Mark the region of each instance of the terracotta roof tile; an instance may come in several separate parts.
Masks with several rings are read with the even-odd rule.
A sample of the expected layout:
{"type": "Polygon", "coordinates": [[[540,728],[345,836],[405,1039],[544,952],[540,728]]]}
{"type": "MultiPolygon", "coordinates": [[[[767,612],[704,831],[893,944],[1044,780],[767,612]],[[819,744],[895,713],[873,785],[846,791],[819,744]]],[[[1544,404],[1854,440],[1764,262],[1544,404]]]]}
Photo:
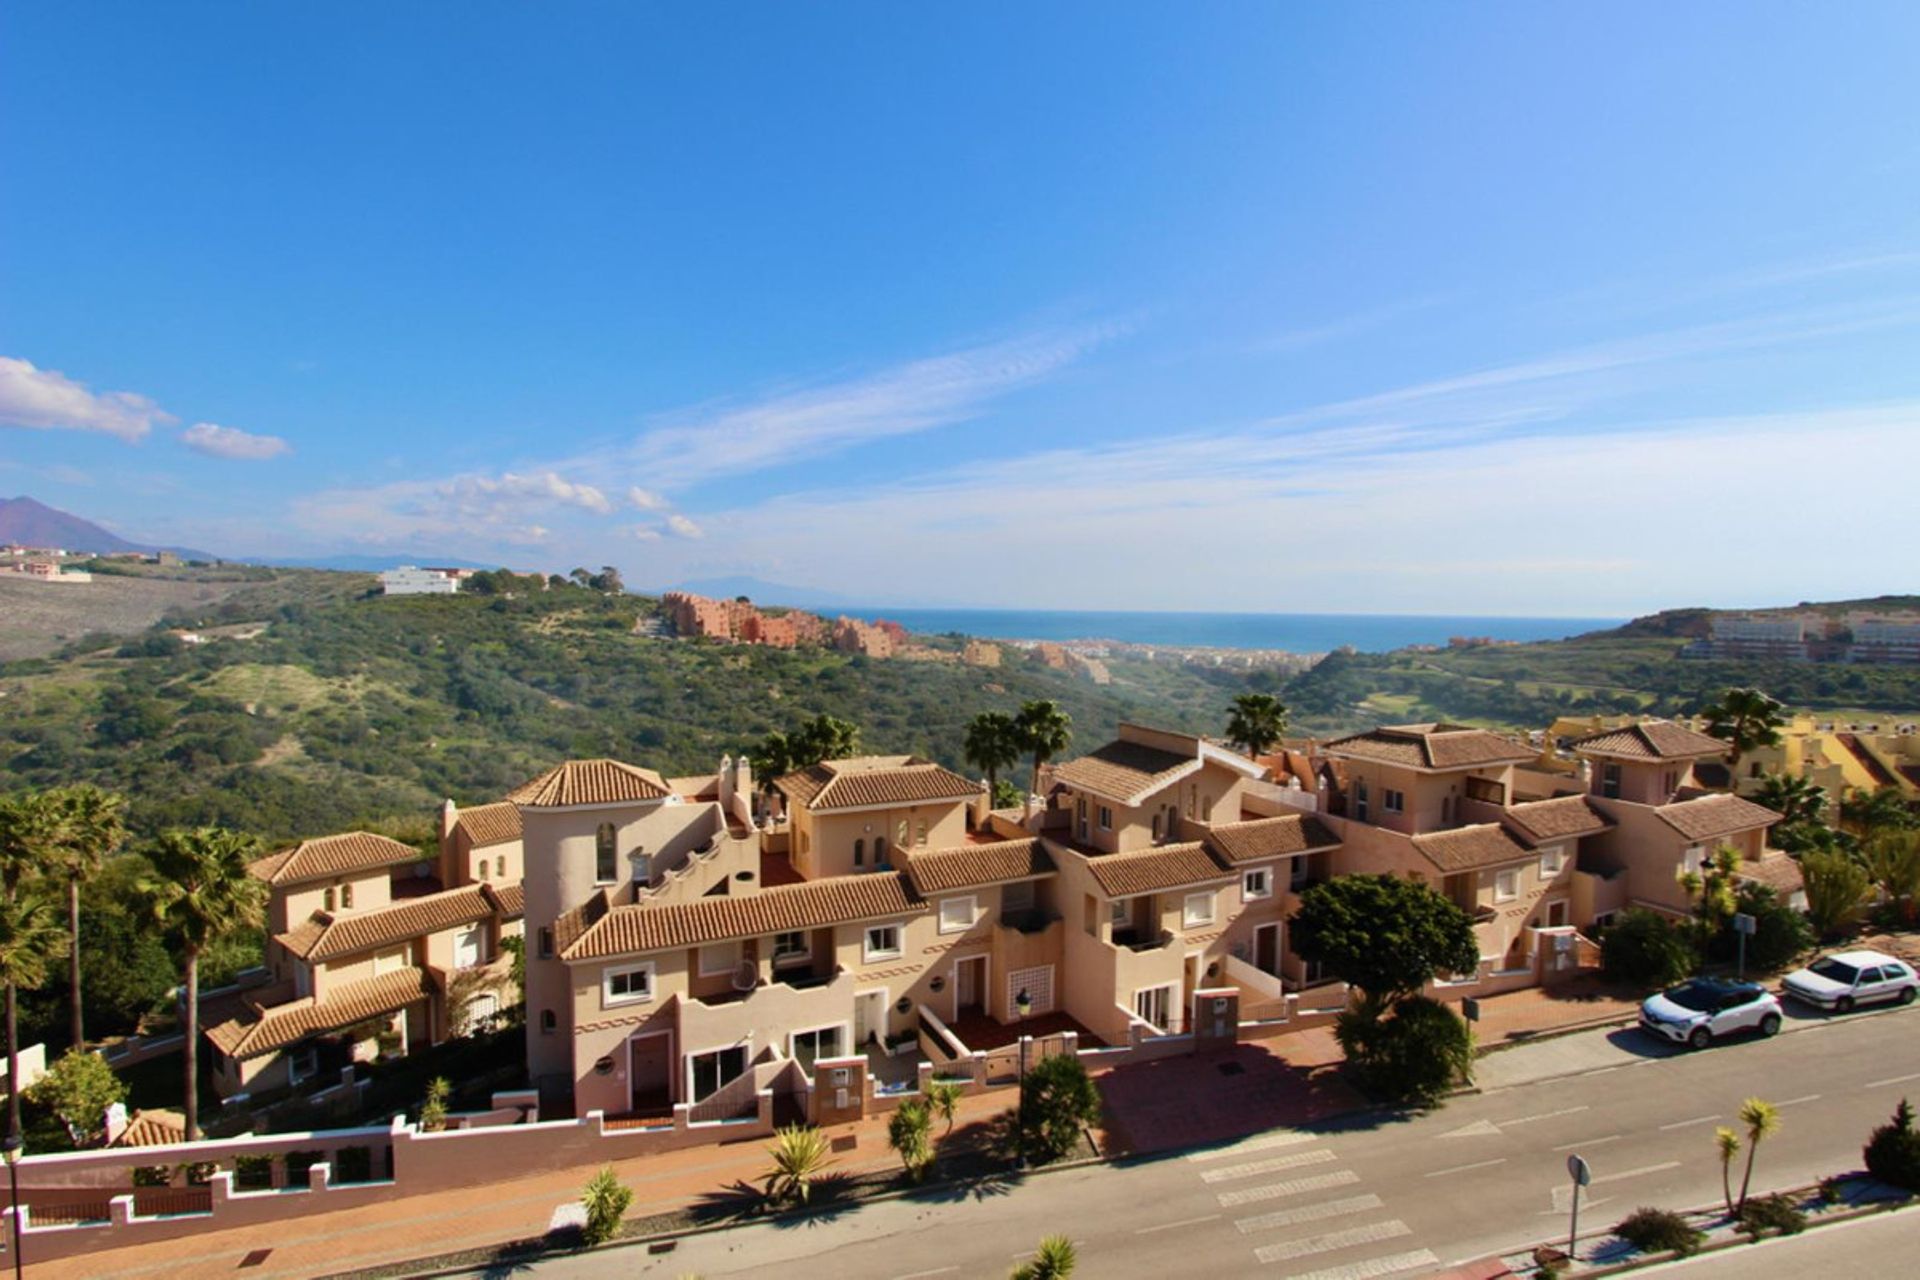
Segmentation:
{"type": "Polygon", "coordinates": [[[876,873],[823,879],[767,889],[743,897],[712,897],[667,906],[629,905],[612,908],[562,952],[563,960],[574,961],[643,953],[871,919],[917,914],[926,910],[926,903],[903,873],[876,873]]]}
{"type": "Polygon", "coordinates": [[[1712,794],[1665,805],[1655,809],[1655,814],[1688,839],[1697,841],[1717,838],[1771,825],[1781,820],[1778,813],[1743,798],[1728,794],[1712,794]]]}
{"type": "Polygon", "coordinates": [[[670,794],[668,786],[658,773],[610,759],[566,761],[515,790],[507,799],[518,805],[537,808],[555,808],[582,805],[599,805],[663,799],[670,794]]]}
{"type": "Polygon", "coordinates": [[[1580,753],[1649,760],[1674,760],[1707,757],[1724,757],[1731,749],[1728,743],[1667,720],[1646,720],[1618,729],[1576,739],[1570,745],[1571,749],[1580,753]]]}
{"type": "Polygon", "coordinates": [[[511,802],[501,801],[458,811],[454,831],[466,834],[472,847],[481,847],[518,841],[522,838],[522,822],[518,806],[511,802]]]}
{"type": "Polygon", "coordinates": [[[185,1142],[185,1121],[182,1112],[165,1109],[141,1110],[134,1111],[126,1129],[108,1145],[117,1148],[163,1146],[185,1142]]]}
{"type": "Polygon", "coordinates": [[[853,770],[831,766],[835,775],[805,803],[814,812],[885,805],[911,804],[943,800],[970,800],[980,794],[980,785],[936,764],[916,763],[897,767],[853,770]]]}
{"type": "Polygon", "coordinates": [[[427,860],[418,849],[387,837],[367,832],[352,832],[304,841],[294,847],[257,860],[248,868],[255,877],[274,885],[284,885],[383,867],[427,860]]]}
{"type": "Polygon", "coordinates": [[[1537,842],[1594,834],[1612,827],[1612,822],[1591,805],[1585,796],[1575,795],[1517,804],[1505,809],[1505,816],[1525,836],[1537,842]]]}
{"type": "Polygon", "coordinates": [[[1328,754],[1428,770],[1449,770],[1528,761],[1538,754],[1525,745],[1486,730],[1444,723],[1380,727],[1326,743],[1321,750],[1328,754]]]}
{"type": "Polygon", "coordinates": [[[288,1047],[314,1034],[349,1027],[376,1016],[397,1011],[431,994],[434,989],[430,975],[422,968],[406,967],[369,979],[345,985],[322,1000],[305,999],[236,1018],[206,1030],[205,1036],[231,1058],[246,1059],[288,1047]]]}
{"type": "Polygon", "coordinates": [[[1057,869],[1038,839],[1017,839],[1000,842],[909,853],[906,871],[919,892],[924,895],[1051,874],[1057,869]]]}
{"type": "Polygon", "coordinates": [[[1503,865],[1534,858],[1533,851],[1520,844],[1498,824],[1487,823],[1413,836],[1411,840],[1416,849],[1444,872],[1454,873],[1503,865]]]}
{"type": "Polygon", "coordinates": [[[606,890],[602,890],[589,897],[587,901],[559,915],[553,925],[555,954],[563,955],[587,932],[608,914],[612,907],[612,894],[606,890]]]}
{"type": "Polygon", "coordinates": [[[1053,780],[1124,803],[1131,803],[1152,793],[1198,762],[1198,755],[1189,757],[1128,741],[1113,741],[1086,755],[1057,764],[1053,771],[1053,780]]]}
{"type": "Polygon", "coordinates": [[[1769,886],[1774,889],[1783,902],[1806,887],[1799,860],[1784,854],[1773,854],[1754,861],[1743,860],[1735,868],[1735,877],[1769,886]]]}
{"type": "Polygon", "coordinates": [[[1214,826],[1207,831],[1205,841],[1217,858],[1231,865],[1268,858],[1293,855],[1340,846],[1341,839],[1316,817],[1305,813],[1264,818],[1214,826]]]}
{"type": "Polygon", "coordinates": [[[1128,897],[1230,878],[1232,873],[1220,865],[1199,842],[1166,845],[1146,851],[1090,856],[1087,860],[1088,869],[1106,897],[1128,897]]]}
{"type": "Polygon", "coordinates": [[[522,918],[525,912],[525,892],[523,883],[518,882],[505,886],[486,885],[495,900],[497,910],[503,919],[511,920],[522,918]]]}
{"type": "Polygon", "coordinates": [[[390,907],[367,912],[334,914],[319,912],[276,939],[292,954],[311,961],[321,961],[368,950],[493,917],[496,913],[494,900],[483,886],[475,885],[418,898],[390,907]]]}

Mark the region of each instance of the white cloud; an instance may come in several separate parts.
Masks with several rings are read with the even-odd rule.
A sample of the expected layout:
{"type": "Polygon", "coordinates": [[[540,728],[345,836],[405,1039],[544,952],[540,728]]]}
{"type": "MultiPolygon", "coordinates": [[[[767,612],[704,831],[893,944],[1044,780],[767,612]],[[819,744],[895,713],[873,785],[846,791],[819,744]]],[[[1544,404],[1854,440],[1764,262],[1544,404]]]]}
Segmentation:
{"type": "Polygon", "coordinates": [[[627,499],[630,505],[636,509],[646,511],[660,510],[669,505],[666,498],[657,492],[636,485],[627,489],[627,499]]]}
{"type": "Polygon", "coordinates": [[[677,512],[666,517],[666,530],[678,537],[688,539],[701,539],[704,535],[702,528],[691,519],[677,512]]]}
{"type": "Polygon", "coordinates": [[[635,526],[628,530],[630,536],[636,540],[644,542],[654,542],[659,541],[662,535],[658,528],[646,526],[635,526]]]}
{"type": "Polygon", "coordinates": [[[271,459],[291,452],[291,445],[281,437],[253,433],[203,422],[188,427],[181,435],[182,444],[198,452],[223,459],[257,461],[271,459]]]}
{"type": "Polygon", "coordinates": [[[497,478],[478,475],[459,476],[438,486],[440,493],[462,512],[485,515],[500,509],[525,509],[555,505],[575,507],[599,515],[611,514],[613,505],[601,490],[591,485],[568,481],[552,470],[529,474],[504,473],[497,478]]]}
{"type": "Polygon", "coordinates": [[[35,429],[67,429],[100,432],[135,442],[147,435],[155,424],[168,425],[178,421],[147,397],[129,392],[96,392],[56,371],[40,369],[25,359],[0,356],[0,423],[35,429]]]}

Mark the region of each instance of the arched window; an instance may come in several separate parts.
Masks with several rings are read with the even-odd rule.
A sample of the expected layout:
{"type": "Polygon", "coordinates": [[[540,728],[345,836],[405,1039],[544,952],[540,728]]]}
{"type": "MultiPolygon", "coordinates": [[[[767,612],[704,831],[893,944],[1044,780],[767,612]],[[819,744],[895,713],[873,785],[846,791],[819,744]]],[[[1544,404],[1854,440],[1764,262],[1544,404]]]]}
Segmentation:
{"type": "Polygon", "coordinates": [[[864,865],[865,849],[865,842],[863,838],[856,838],[853,847],[853,866],[859,867],[864,865]]]}
{"type": "Polygon", "coordinates": [[[483,881],[489,880],[489,866],[487,860],[483,858],[479,862],[479,878],[483,881]]]}
{"type": "Polygon", "coordinates": [[[1157,842],[1162,838],[1162,817],[1160,813],[1156,812],[1153,816],[1152,821],[1152,839],[1157,842]]]}
{"type": "Polygon", "coordinates": [[[353,886],[350,882],[342,885],[341,890],[341,904],[343,909],[351,909],[353,905],[353,886]]]}
{"type": "Polygon", "coordinates": [[[596,883],[609,883],[617,880],[617,844],[615,827],[610,823],[603,823],[598,827],[596,845],[596,883]]]}
{"type": "Polygon", "coordinates": [[[909,824],[906,819],[902,819],[897,823],[894,843],[895,848],[907,849],[909,840],[909,824]]]}
{"type": "Polygon", "coordinates": [[[918,819],[916,826],[916,846],[925,846],[928,841],[928,831],[926,819],[918,819]]]}
{"type": "Polygon", "coordinates": [[[324,890],[323,897],[323,910],[330,912],[334,911],[336,907],[336,898],[335,889],[330,886],[324,890]]]}
{"type": "Polygon", "coordinates": [[[503,854],[496,859],[495,873],[496,877],[503,878],[506,876],[506,859],[503,854]]]}

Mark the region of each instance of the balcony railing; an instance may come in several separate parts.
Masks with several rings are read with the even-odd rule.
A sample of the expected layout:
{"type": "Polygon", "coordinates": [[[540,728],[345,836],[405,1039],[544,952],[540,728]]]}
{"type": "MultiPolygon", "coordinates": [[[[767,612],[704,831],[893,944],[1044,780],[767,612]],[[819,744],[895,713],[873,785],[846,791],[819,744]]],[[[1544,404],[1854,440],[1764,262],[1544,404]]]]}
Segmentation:
{"type": "Polygon", "coordinates": [[[1023,909],[1002,911],[998,922],[1001,927],[1011,929],[1023,934],[1036,934],[1045,932],[1050,926],[1062,919],[1056,912],[1040,908],[1023,909]]]}
{"type": "Polygon", "coordinates": [[[1162,949],[1172,944],[1175,935],[1170,931],[1163,930],[1150,937],[1140,937],[1138,931],[1131,928],[1120,928],[1113,931],[1113,944],[1136,953],[1150,952],[1162,949]]]}

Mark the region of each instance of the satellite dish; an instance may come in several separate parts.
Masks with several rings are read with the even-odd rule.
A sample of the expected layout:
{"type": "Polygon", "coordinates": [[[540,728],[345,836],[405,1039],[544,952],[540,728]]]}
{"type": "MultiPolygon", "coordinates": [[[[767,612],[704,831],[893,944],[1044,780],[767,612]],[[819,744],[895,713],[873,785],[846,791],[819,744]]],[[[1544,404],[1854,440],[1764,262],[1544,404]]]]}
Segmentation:
{"type": "Polygon", "coordinates": [[[758,965],[752,960],[743,960],[736,969],[731,983],[736,991],[751,991],[759,985],[758,965]]]}

